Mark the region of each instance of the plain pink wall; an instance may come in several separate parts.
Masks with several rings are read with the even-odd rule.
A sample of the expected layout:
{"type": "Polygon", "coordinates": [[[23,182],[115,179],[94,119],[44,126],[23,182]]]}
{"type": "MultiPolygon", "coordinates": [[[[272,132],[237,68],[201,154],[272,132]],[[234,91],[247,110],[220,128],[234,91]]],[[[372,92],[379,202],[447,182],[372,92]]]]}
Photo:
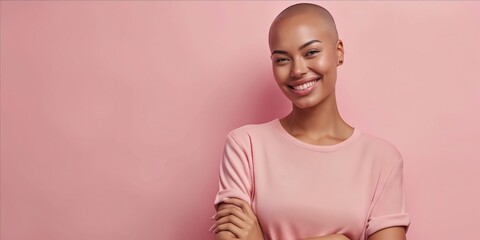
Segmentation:
{"type": "MultiPolygon", "coordinates": [[[[217,189],[218,169],[226,132],[243,124],[263,122],[288,113],[290,106],[275,85],[271,72],[267,40],[268,27],[277,13],[295,2],[183,2],[83,1],[1,1],[1,217],[0,236],[1,240],[114,239],[209,239],[210,216],[214,213],[212,202],[217,189]]],[[[326,2],[322,4],[335,16],[346,50],[345,64],[340,68],[337,89],[341,112],[349,123],[366,131],[390,139],[404,154],[408,207],[412,220],[408,239],[474,239],[480,224],[480,140],[480,33],[480,2],[355,2],[326,2]]]]}

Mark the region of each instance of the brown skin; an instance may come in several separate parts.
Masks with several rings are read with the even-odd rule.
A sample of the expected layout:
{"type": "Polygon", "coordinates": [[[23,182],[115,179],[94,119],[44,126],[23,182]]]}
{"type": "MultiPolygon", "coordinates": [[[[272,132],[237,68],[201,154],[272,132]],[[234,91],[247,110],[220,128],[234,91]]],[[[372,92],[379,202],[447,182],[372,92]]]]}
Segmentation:
{"type": "MultiPolygon", "coordinates": [[[[270,28],[269,37],[273,73],[277,84],[281,90],[292,103],[292,111],[286,116],[280,119],[282,125],[291,135],[304,142],[317,145],[332,145],[343,141],[353,134],[353,128],[344,121],[338,111],[335,94],[335,85],[337,78],[337,67],[343,64],[344,52],[343,42],[338,38],[338,34],[332,17],[326,10],[318,6],[310,4],[296,4],[286,9],[275,19],[270,28]],[[297,81],[313,78],[319,80],[316,84],[314,91],[304,96],[298,96],[292,93],[289,86],[297,81]]],[[[250,240],[263,240],[263,236],[259,222],[249,204],[238,198],[220,204],[215,218],[216,222],[212,227],[217,240],[241,239],[250,240]]],[[[368,240],[406,240],[404,227],[391,227],[377,232],[368,237],[368,240]]],[[[308,240],[350,240],[345,236],[338,233],[325,236],[313,236],[308,240]]]]}
{"type": "Polygon", "coordinates": [[[218,212],[214,216],[215,223],[210,230],[214,233],[217,240],[241,239],[246,240],[263,240],[263,234],[259,222],[250,205],[246,202],[240,199],[234,198],[223,200],[225,201],[218,206],[218,212]]]}
{"type": "Polygon", "coordinates": [[[277,84],[285,95],[292,103],[292,112],[280,120],[284,128],[293,136],[307,143],[319,145],[330,145],[338,143],[346,139],[353,133],[353,129],[341,117],[337,107],[335,95],[335,87],[337,75],[337,68],[343,60],[344,50],[342,41],[338,39],[333,22],[328,20],[322,12],[306,9],[293,10],[277,18],[272,25],[269,36],[273,73],[277,84]],[[314,91],[305,96],[297,96],[291,92],[289,85],[310,78],[319,78],[314,91]],[[310,42],[306,47],[305,44],[310,42]]]}

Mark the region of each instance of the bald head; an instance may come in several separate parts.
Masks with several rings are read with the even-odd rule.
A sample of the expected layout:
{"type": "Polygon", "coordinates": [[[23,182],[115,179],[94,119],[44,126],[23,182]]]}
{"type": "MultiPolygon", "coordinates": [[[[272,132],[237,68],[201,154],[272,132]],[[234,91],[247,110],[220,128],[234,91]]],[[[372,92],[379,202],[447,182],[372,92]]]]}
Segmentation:
{"type": "Polygon", "coordinates": [[[323,31],[327,33],[334,41],[338,40],[338,34],[334,20],[331,14],[324,8],[320,6],[314,4],[306,3],[300,3],[288,7],[281,12],[274,20],[271,25],[269,33],[269,43],[271,44],[272,41],[279,29],[282,28],[285,22],[293,22],[293,24],[289,24],[290,26],[295,25],[301,26],[304,22],[310,22],[318,25],[319,31],[323,31]]]}

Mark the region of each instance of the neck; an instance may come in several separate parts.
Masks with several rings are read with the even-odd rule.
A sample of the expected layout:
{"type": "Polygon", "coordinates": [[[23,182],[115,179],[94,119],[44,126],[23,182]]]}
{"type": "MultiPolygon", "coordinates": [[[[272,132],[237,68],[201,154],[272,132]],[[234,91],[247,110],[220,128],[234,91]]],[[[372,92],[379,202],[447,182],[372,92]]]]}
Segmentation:
{"type": "Polygon", "coordinates": [[[352,128],[341,117],[338,110],[334,92],[333,94],[316,106],[302,109],[293,104],[291,113],[285,117],[283,121],[291,133],[296,134],[303,134],[320,137],[327,135],[334,136],[343,135],[347,132],[351,132],[352,128]]]}

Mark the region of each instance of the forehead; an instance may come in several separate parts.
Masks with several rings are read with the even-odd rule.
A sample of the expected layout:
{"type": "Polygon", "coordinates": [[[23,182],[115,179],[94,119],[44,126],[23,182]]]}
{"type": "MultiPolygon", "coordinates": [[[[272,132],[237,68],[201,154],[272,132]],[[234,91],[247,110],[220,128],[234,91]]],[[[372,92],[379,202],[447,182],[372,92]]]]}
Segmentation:
{"type": "Polygon", "coordinates": [[[331,42],[334,33],[326,20],[321,18],[321,17],[310,14],[300,14],[291,16],[280,19],[272,24],[269,35],[269,42],[270,48],[278,48],[297,47],[308,41],[315,39],[324,42],[331,42]]]}

